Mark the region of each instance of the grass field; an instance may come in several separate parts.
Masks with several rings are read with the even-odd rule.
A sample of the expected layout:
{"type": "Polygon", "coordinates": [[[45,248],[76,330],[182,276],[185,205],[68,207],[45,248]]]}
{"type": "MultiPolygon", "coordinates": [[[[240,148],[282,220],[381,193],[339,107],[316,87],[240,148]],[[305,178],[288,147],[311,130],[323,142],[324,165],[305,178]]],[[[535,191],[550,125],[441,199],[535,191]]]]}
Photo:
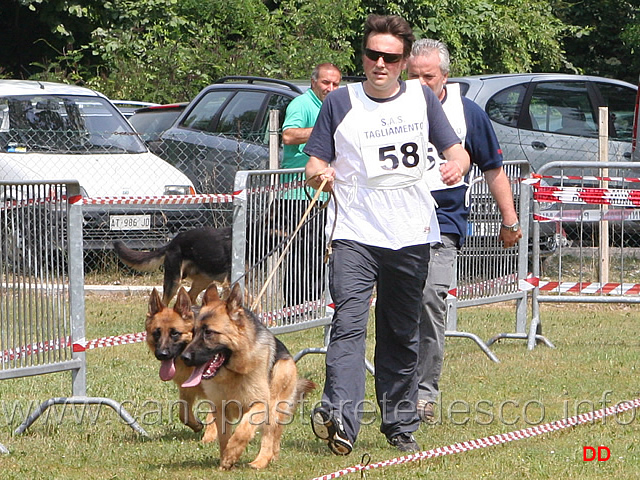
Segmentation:
{"type": "MultiPolygon", "coordinates": [[[[299,373],[321,385],[298,411],[293,423],[285,429],[280,459],[265,471],[255,473],[247,465],[256,455],[259,441],[256,437],[233,472],[219,472],[218,445],[203,445],[198,435],[182,425],[171,407],[177,397],[174,383],[162,383],[158,377],[158,363],[143,343],[87,351],[89,396],[108,397],[122,403],[151,436],[145,439],[128,427],[112,409],[106,407],[72,408],[52,407],[21,436],[11,435],[29,409],[48,398],[71,395],[71,374],[63,373],[0,381],[0,442],[12,453],[0,456],[0,478],[5,479],[255,479],[311,479],[358,464],[366,454],[372,464],[400,456],[378,431],[378,416],[370,413],[350,457],[336,457],[312,434],[309,424],[310,407],[319,400],[324,377],[324,356],[307,355],[298,362],[299,373]]],[[[443,393],[437,425],[423,425],[415,436],[424,450],[531,427],[640,397],[637,376],[639,367],[638,306],[542,305],[543,333],[557,346],[554,350],[541,345],[529,352],[524,341],[504,340],[491,347],[502,363],[493,363],[470,340],[449,338],[441,386],[443,393]]],[[[366,479],[548,479],[635,479],[640,477],[640,422],[635,412],[503,445],[368,471],[366,479]],[[611,453],[608,462],[583,462],[583,446],[606,446],[611,453]]],[[[100,296],[87,294],[87,339],[142,331],[147,299],[143,296],[100,296]]],[[[516,320],[512,304],[464,309],[459,312],[459,327],[487,339],[500,332],[512,332],[516,320]]],[[[316,329],[280,337],[293,353],[307,347],[322,345],[322,330],[316,329]]],[[[368,376],[367,399],[374,402],[372,377],[368,376]]],[[[360,473],[350,473],[343,478],[360,478],[360,473]]]]}

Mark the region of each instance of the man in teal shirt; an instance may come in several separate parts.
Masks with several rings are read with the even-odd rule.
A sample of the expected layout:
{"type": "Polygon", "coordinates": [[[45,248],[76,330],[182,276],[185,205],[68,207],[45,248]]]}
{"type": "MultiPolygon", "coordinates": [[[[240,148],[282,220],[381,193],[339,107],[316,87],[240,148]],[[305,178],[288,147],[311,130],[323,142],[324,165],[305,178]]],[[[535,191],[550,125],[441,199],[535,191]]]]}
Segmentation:
{"type": "MultiPolygon", "coordinates": [[[[281,168],[304,168],[309,158],[303,151],[318,116],[322,103],[327,95],[338,88],[341,80],[341,71],[332,63],[322,63],[315,67],[311,76],[311,88],[291,101],[287,108],[283,126],[283,157],[281,168]]],[[[319,299],[324,283],[318,275],[324,254],[323,229],[324,223],[324,209],[315,214],[320,216],[299,231],[295,242],[291,245],[290,252],[283,275],[284,307],[292,307],[291,315],[304,314],[305,302],[319,299]]],[[[309,202],[302,188],[294,188],[283,193],[280,209],[285,229],[291,233],[301,218],[309,202]]],[[[286,183],[305,178],[303,173],[282,176],[282,181],[286,183]]]]}
{"type": "Polygon", "coordinates": [[[328,93],[338,88],[341,80],[341,73],[337,66],[330,63],[324,63],[316,66],[311,74],[311,88],[291,101],[287,108],[283,126],[283,153],[282,168],[298,168],[305,167],[309,157],[302,151],[310,135],[323,102],[328,93]]]}

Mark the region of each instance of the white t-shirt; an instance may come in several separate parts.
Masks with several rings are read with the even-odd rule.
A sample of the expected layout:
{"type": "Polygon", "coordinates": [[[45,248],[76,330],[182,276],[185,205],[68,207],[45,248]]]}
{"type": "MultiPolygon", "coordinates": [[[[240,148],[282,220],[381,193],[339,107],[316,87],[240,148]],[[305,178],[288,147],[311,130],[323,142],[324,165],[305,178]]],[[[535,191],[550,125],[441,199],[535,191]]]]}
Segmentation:
{"type": "Polygon", "coordinates": [[[369,245],[393,249],[440,241],[434,201],[422,174],[428,167],[427,145],[430,140],[442,150],[460,142],[446,119],[440,103],[433,93],[416,80],[401,83],[399,93],[388,99],[375,99],[367,96],[361,84],[353,84],[333,92],[326,97],[305,152],[329,162],[336,172],[334,192],[338,202],[337,220],[331,205],[328,209],[327,234],[332,231],[334,221],[336,225],[333,239],[353,240],[369,245]]]}

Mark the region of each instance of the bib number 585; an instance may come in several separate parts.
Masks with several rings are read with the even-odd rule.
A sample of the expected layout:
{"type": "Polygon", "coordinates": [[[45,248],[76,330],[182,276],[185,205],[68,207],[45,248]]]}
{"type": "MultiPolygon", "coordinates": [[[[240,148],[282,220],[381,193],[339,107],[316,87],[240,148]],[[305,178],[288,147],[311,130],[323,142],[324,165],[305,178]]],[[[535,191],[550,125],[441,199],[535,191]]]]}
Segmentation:
{"type": "Polygon", "coordinates": [[[413,142],[403,144],[400,148],[401,157],[400,159],[396,153],[396,146],[392,145],[379,148],[379,161],[384,163],[381,167],[384,170],[396,170],[400,165],[400,161],[407,168],[412,168],[417,166],[420,161],[417,144],[413,142]]]}

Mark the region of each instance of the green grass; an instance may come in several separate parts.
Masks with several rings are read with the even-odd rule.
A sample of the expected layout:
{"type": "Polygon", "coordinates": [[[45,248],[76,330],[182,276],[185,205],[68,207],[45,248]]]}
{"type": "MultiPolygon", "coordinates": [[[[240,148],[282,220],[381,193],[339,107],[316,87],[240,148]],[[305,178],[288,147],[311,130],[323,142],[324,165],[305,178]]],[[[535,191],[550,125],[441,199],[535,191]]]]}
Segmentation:
{"type": "MultiPolygon", "coordinates": [[[[143,343],[87,351],[89,396],[106,396],[122,403],[150,434],[150,438],[141,437],[121,421],[113,409],[95,406],[84,410],[88,420],[77,423],[71,410],[53,407],[21,436],[11,434],[25,417],[10,414],[15,405],[25,409],[51,397],[71,394],[71,374],[63,373],[0,381],[0,443],[11,449],[10,455],[0,455],[0,477],[4,479],[237,479],[310,479],[360,463],[366,453],[373,463],[398,457],[379,432],[377,415],[364,427],[350,457],[335,457],[311,432],[308,416],[311,405],[320,399],[324,375],[324,356],[307,355],[298,362],[299,373],[319,384],[284,434],[280,459],[265,471],[255,473],[247,465],[257,454],[259,439],[255,438],[233,472],[219,472],[218,445],[205,445],[168,410],[176,397],[176,385],[159,381],[158,363],[143,343]]],[[[599,408],[604,394],[610,404],[639,397],[636,374],[639,367],[638,306],[544,305],[542,309],[543,332],[558,348],[539,346],[529,352],[524,341],[506,339],[491,347],[502,363],[492,363],[471,340],[448,338],[442,382],[441,422],[437,425],[422,425],[416,436],[424,450],[513,431],[599,408]]],[[[512,479],[594,479],[606,478],[629,479],[640,477],[639,419],[630,414],[492,447],[443,457],[376,469],[366,473],[366,479],[512,479]],[[583,445],[609,447],[612,456],[608,462],[582,462],[583,445]]],[[[87,296],[87,339],[142,331],[147,299],[142,296],[87,296]]],[[[462,309],[459,313],[459,328],[473,332],[485,339],[502,332],[512,332],[515,324],[513,305],[462,309]]],[[[321,328],[282,336],[292,353],[322,343],[321,328]]],[[[373,379],[368,375],[367,398],[373,402],[373,379]]],[[[361,478],[357,472],[343,478],[361,478]]]]}

